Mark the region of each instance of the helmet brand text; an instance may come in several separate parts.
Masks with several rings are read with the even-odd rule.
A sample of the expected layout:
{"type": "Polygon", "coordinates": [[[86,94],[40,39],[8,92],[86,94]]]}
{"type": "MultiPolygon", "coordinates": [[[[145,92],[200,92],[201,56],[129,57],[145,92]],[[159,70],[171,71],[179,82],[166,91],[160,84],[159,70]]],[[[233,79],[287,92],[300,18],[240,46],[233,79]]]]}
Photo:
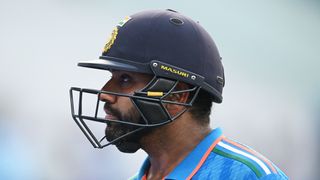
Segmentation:
{"type": "Polygon", "coordinates": [[[188,78],[189,77],[189,73],[188,73],[175,69],[174,68],[163,65],[161,65],[160,68],[165,71],[172,72],[170,73],[176,74],[180,76],[188,78]]]}

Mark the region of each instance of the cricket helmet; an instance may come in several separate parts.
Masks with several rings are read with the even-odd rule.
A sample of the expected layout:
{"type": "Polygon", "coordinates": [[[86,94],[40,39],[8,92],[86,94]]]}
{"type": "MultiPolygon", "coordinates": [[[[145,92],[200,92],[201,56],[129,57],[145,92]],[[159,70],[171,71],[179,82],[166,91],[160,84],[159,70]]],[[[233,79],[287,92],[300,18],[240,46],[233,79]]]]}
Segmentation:
{"type": "Polygon", "coordinates": [[[123,20],[114,28],[110,37],[105,45],[101,56],[96,60],[78,62],[78,66],[97,69],[110,70],[117,70],[135,72],[150,74],[154,76],[153,80],[144,88],[132,95],[122,95],[115,92],[110,93],[114,95],[125,96],[130,98],[141,114],[145,121],[143,124],[138,124],[121,121],[102,119],[97,118],[96,114],[93,116],[84,116],[81,112],[80,107],[76,113],[73,101],[73,92],[76,91],[80,92],[80,100],[83,93],[91,93],[98,94],[111,92],[102,92],[97,90],[77,88],[73,87],[70,91],[72,110],[72,115],[81,129],[93,145],[95,147],[101,148],[114,142],[103,145],[95,137],[93,138],[89,128],[83,125],[84,119],[102,122],[109,121],[137,126],[137,131],[146,127],[153,127],[162,125],[173,121],[177,116],[171,117],[163,105],[163,103],[173,103],[164,99],[170,94],[177,93],[174,90],[178,82],[183,82],[193,86],[188,90],[178,92],[189,92],[194,91],[194,97],[187,103],[180,105],[191,106],[200,89],[207,91],[212,96],[212,100],[217,103],[222,103],[222,92],[225,82],[223,65],[217,47],[208,32],[197,22],[173,10],[167,10],[150,10],[137,13],[127,17],[123,20]]]}

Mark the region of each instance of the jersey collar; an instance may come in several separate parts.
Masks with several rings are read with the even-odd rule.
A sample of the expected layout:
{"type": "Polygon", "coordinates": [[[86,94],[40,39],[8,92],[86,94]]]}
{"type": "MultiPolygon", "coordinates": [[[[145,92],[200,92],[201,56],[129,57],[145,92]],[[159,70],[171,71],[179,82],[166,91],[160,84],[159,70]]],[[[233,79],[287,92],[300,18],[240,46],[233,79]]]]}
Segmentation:
{"type": "MultiPolygon", "coordinates": [[[[191,179],[191,178],[200,168],[206,159],[217,143],[221,140],[222,136],[222,131],[220,128],[216,128],[196,146],[196,147],[178,166],[167,176],[163,179],[169,180],[186,179],[191,179]]],[[[150,166],[150,163],[149,158],[147,158],[140,169],[138,175],[138,180],[141,180],[144,175],[146,171],[150,166]]]]}

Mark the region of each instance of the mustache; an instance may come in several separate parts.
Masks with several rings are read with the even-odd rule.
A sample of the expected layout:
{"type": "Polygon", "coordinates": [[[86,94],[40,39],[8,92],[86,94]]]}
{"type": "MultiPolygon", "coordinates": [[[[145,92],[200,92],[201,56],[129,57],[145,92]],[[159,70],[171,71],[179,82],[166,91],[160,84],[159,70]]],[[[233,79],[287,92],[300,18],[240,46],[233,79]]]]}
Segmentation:
{"type": "Polygon", "coordinates": [[[105,103],[104,105],[104,109],[109,115],[109,113],[114,116],[118,118],[119,120],[122,116],[121,115],[121,112],[120,111],[116,109],[111,107],[109,103],[105,103]]]}
{"type": "Polygon", "coordinates": [[[130,127],[135,129],[135,128],[139,127],[138,126],[126,124],[120,123],[121,122],[133,122],[142,124],[146,124],[145,120],[142,117],[139,113],[134,111],[136,109],[132,108],[128,110],[130,111],[125,115],[121,115],[123,114],[119,110],[112,107],[111,106],[107,101],[104,105],[104,109],[106,113],[116,117],[120,122],[109,122],[113,124],[121,125],[128,128],[130,127]]]}

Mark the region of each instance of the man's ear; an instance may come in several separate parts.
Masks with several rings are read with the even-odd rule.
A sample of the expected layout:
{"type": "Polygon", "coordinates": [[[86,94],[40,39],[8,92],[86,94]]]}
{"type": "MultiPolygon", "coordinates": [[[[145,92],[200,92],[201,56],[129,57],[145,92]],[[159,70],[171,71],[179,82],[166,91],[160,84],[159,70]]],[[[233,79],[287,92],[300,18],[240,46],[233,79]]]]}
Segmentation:
{"type": "MultiPolygon", "coordinates": [[[[182,93],[177,93],[171,94],[165,99],[167,100],[180,103],[187,103],[190,95],[190,92],[184,92],[182,93]]],[[[166,103],[165,106],[172,117],[176,115],[186,108],[186,107],[182,105],[166,103]]],[[[179,83],[178,83],[176,88],[175,91],[184,90],[189,89],[189,85],[181,82],[179,83]]]]}

